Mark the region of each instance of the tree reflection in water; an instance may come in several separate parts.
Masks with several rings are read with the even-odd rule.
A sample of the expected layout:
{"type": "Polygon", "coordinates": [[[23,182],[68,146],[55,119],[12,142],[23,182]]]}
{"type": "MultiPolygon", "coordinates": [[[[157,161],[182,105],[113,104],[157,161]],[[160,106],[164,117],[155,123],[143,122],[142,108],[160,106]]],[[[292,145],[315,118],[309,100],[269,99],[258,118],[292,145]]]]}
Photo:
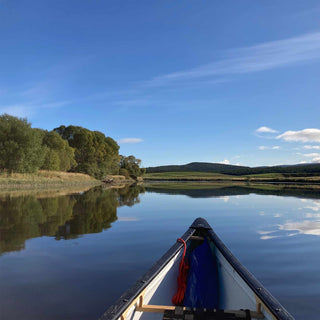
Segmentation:
{"type": "Polygon", "coordinates": [[[122,189],[106,189],[102,187],[96,187],[82,194],[75,194],[49,198],[38,198],[33,195],[26,195],[15,197],[6,196],[0,200],[0,253],[20,250],[25,248],[25,241],[28,239],[43,236],[54,236],[57,240],[64,239],[72,239],[84,234],[101,232],[106,229],[111,227],[111,223],[117,220],[117,207],[124,206],[131,206],[140,202],[139,197],[139,193],[144,192],[144,188],[140,186],[126,186],[122,189]]]}

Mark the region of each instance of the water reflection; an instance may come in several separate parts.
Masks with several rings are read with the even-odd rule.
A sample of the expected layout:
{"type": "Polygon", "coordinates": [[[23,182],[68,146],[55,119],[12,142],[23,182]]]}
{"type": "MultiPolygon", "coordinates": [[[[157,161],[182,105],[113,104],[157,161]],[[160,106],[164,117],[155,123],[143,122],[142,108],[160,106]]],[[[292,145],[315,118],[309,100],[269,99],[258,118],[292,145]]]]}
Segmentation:
{"type": "Polygon", "coordinates": [[[25,241],[28,239],[43,236],[54,236],[57,240],[64,239],[72,239],[77,237],[82,234],[91,233],[96,233],[111,227],[111,223],[117,220],[117,208],[121,206],[131,206],[140,202],[139,195],[145,189],[141,186],[126,186],[122,189],[105,189],[101,187],[97,187],[83,193],[47,198],[43,198],[32,195],[26,195],[14,197],[8,196],[0,198],[0,253],[20,250],[25,248],[25,241]]]}
{"type": "Polygon", "coordinates": [[[300,233],[308,235],[315,235],[319,236],[320,234],[320,221],[316,221],[304,220],[305,221],[292,222],[288,222],[284,224],[279,226],[280,231],[281,230],[290,231],[298,231],[298,233],[292,234],[291,235],[291,236],[300,233]]]}
{"type": "Polygon", "coordinates": [[[151,192],[139,198],[140,193],[145,191],[142,187],[130,187],[108,190],[97,188],[82,192],[78,190],[69,195],[27,194],[16,196],[0,196],[0,252],[24,249],[26,239],[26,250],[0,255],[0,284],[1,318],[10,319],[96,319],[170,247],[198,215],[205,217],[217,233],[235,255],[297,319],[318,319],[319,310],[320,282],[319,268],[320,260],[320,225],[320,193],[313,190],[296,191],[280,187],[276,190],[271,186],[229,186],[221,185],[211,186],[186,184],[182,186],[168,185],[145,186],[151,192]],[[106,229],[106,232],[84,236],[76,240],[81,234],[99,232],[106,229]],[[54,239],[71,239],[66,241],[54,239]]]}
{"type": "MultiPolygon", "coordinates": [[[[203,185],[190,185],[186,188],[186,184],[176,183],[170,184],[151,184],[145,188],[149,192],[160,193],[172,195],[185,195],[192,198],[217,198],[222,199],[226,203],[230,201],[230,196],[255,194],[262,195],[267,195],[280,196],[284,197],[289,196],[300,198],[301,204],[301,214],[289,219],[282,213],[277,212],[272,214],[272,218],[276,219],[281,222],[274,223],[266,229],[257,231],[261,240],[268,240],[283,237],[290,237],[302,234],[320,236],[320,193],[318,187],[313,188],[308,186],[303,187],[299,186],[269,185],[252,185],[248,184],[236,185],[223,185],[219,184],[203,185]]],[[[265,212],[260,210],[259,215],[265,217],[265,212]]]]}
{"type": "MultiPolygon", "coordinates": [[[[291,236],[299,234],[320,235],[320,199],[320,193],[314,189],[297,190],[287,187],[240,185],[205,185],[181,184],[172,183],[163,185],[159,184],[140,186],[124,186],[112,189],[100,187],[93,188],[84,192],[79,192],[67,195],[63,195],[48,197],[48,192],[44,195],[39,194],[7,195],[0,195],[0,253],[21,250],[25,248],[25,240],[42,236],[54,236],[56,240],[76,238],[83,234],[100,232],[111,227],[112,223],[117,220],[117,208],[123,206],[131,207],[140,202],[139,194],[146,191],[174,195],[184,195],[194,198],[218,198],[227,204],[231,198],[241,195],[258,194],[284,196],[297,196],[302,197],[300,210],[304,213],[297,219],[284,219],[280,213],[274,213],[272,218],[281,219],[281,223],[277,222],[271,225],[266,229],[257,231],[260,235],[260,239],[265,240],[286,236],[291,236]]],[[[121,221],[138,221],[136,217],[121,217],[121,221]]],[[[266,213],[262,211],[258,214],[262,217],[266,213]]]]}
{"type": "MultiPolygon", "coordinates": [[[[298,208],[302,213],[294,219],[286,219],[280,224],[276,224],[270,227],[270,230],[262,230],[258,231],[261,240],[267,240],[275,238],[286,237],[290,237],[295,236],[301,234],[309,235],[320,236],[320,213],[316,213],[320,210],[320,200],[301,199],[302,206],[298,208]]],[[[283,216],[280,214],[276,214],[272,217],[278,218],[283,216]]]]}
{"type": "Polygon", "coordinates": [[[171,195],[185,195],[194,198],[203,198],[218,197],[223,199],[227,202],[229,200],[229,196],[234,196],[255,194],[260,195],[289,196],[308,199],[320,199],[319,186],[305,186],[285,185],[263,184],[245,184],[241,183],[235,184],[224,184],[220,183],[216,184],[213,183],[209,184],[205,183],[201,184],[183,183],[169,183],[165,184],[159,183],[151,183],[146,185],[146,191],[171,195]]]}

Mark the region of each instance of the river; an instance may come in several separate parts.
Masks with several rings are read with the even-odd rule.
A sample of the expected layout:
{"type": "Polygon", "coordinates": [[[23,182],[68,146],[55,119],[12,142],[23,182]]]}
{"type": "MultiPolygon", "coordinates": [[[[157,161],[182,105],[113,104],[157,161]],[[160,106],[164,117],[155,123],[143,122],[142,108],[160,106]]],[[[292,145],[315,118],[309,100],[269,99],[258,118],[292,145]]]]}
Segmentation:
{"type": "Polygon", "coordinates": [[[320,296],[320,192],[316,190],[263,186],[256,188],[248,186],[213,186],[182,183],[163,185],[159,184],[111,189],[98,187],[82,192],[70,192],[66,195],[16,194],[0,193],[0,319],[96,319],[163,254],[198,216],[206,218],[214,230],[231,251],[286,308],[297,319],[318,319],[320,310],[319,302],[320,296]]]}

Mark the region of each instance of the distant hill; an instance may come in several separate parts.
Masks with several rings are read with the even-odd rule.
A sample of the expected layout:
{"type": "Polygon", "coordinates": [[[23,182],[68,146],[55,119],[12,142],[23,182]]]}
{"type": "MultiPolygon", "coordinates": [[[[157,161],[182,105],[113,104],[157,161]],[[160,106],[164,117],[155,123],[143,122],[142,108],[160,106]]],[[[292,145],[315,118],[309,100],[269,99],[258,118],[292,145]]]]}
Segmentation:
{"type": "Polygon", "coordinates": [[[274,166],[256,167],[251,167],[232,165],[230,165],[215,163],[197,162],[193,162],[188,164],[182,165],[168,165],[164,166],[150,167],[146,168],[146,173],[176,172],[207,172],[224,174],[235,175],[248,175],[252,174],[275,173],[280,173],[294,175],[320,175],[320,163],[316,164],[309,164],[287,165],[274,166]]]}

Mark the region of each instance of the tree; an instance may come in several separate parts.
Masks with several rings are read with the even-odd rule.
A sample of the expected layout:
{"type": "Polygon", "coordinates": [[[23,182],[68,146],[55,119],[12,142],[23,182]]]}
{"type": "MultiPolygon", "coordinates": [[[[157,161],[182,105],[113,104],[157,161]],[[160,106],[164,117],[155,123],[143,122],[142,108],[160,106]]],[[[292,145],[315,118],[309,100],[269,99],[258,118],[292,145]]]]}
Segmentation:
{"type": "Polygon", "coordinates": [[[49,170],[60,171],[60,161],[58,153],[54,150],[49,148],[47,148],[44,159],[44,163],[41,169],[45,170],[49,170]]]}
{"type": "Polygon", "coordinates": [[[119,169],[119,156],[118,152],[119,148],[118,144],[111,138],[98,131],[93,131],[77,126],[60,126],[59,128],[55,128],[54,131],[60,134],[62,138],[68,141],[71,147],[75,148],[75,158],[77,165],[74,169],[74,171],[79,172],[86,173],[100,179],[104,178],[108,174],[117,174],[119,169]]]}
{"type": "Polygon", "coordinates": [[[123,156],[120,156],[120,169],[126,169],[130,176],[135,178],[141,176],[145,173],[145,169],[144,168],[140,168],[141,162],[141,160],[140,159],[136,159],[133,155],[131,155],[127,157],[123,156]]]}
{"type": "Polygon", "coordinates": [[[34,172],[42,166],[44,159],[45,149],[42,145],[42,140],[43,136],[40,130],[31,128],[31,124],[27,122],[27,118],[19,118],[6,114],[0,115],[0,170],[7,170],[10,172],[34,172]]]}
{"type": "Polygon", "coordinates": [[[68,141],[64,140],[57,132],[53,131],[47,132],[49,131],[44,131],[43,143],[47,148],[45,156],[44,163],[42,169],[48,170],[67,171],[76,166],[75,155],[75,149],[70,147],[68,141]]]}

